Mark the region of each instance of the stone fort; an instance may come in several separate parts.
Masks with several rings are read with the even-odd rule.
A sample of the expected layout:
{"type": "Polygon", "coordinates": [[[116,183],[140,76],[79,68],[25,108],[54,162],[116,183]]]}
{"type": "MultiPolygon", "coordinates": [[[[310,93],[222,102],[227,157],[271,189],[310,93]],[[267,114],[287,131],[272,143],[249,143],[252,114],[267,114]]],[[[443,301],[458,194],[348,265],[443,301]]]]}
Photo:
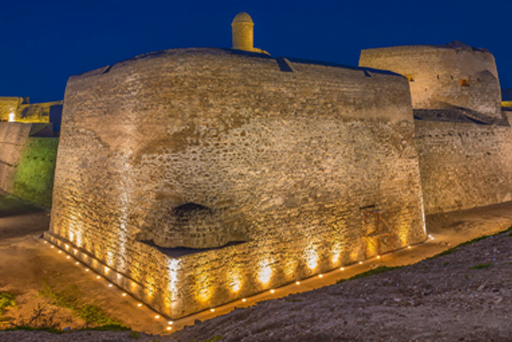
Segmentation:
{"type": "MultiPolygon", "coordinates": [[[[509,110],[503,107],[496,65],[492,53],[456,42],[442,46],[413,46],[362,50],[358,68],[287,57],[274,57],[253,45],[253,20],[244,12],[233,19],[233,49],[199,48],[166,50],[143,55],[70,78],[67,82],[54,178],[51,226],[44,238],[73,254],[84,263],[159,312],[176,319],[185,316],[387,252],[423,242],[426,238],[425,215],[478,207],[512,200],[512,141],[509,110]]],[[[31,132],[20,122],[0,124],[1,148],[17,143],[22,151],[31,132]]],[[[0,164],[14,165],[24,159],[18,151],[6,156],[0,152],[0,164]]]]}

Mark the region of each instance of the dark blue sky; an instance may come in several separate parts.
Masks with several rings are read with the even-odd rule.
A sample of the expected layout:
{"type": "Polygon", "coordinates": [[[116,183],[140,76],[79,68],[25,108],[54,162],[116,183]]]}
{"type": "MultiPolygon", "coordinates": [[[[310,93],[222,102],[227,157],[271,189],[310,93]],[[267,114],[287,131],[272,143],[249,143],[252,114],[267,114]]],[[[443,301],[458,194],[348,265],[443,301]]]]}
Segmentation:
{"type": "Polygon", "coordinates": [[[408,0],[404,1],[279,1],[241,0],[233,1],[211,0],[206,1],[106,0],[2,0],[0,8],[0,30],[2,38],[0,48],[0,96],[30,96],[32,103],[62,99],[68,77],[145,53],[165,49],[188,47],[231,47],[231,21],[238,12],[247,11],[255,22],[255,46],[267,50],[274,56],[287,56],[353,65],[357,65],[360,50],[366,48],[419,44],[444,44],[457,39],[470,45],[489,49],[495,55],[502,87],[512,87],[512,42],[510,38],[512,29],[512,1],[435,0],[431,1],[408,0]]]}

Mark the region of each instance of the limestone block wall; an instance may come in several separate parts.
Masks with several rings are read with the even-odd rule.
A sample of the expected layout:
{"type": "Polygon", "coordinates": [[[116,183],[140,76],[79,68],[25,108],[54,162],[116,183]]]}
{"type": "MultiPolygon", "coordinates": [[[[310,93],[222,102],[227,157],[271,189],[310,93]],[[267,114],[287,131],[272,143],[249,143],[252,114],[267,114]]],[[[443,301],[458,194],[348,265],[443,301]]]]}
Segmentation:
{"type": "Polygon", "coordinates": [[[31,123],[50,123],[50,113],[51,107],[56,106],[62,106],[62,101],[54,101],[52,102],[39,103],[31,104],[23,104],[18,107],[15,118],[16,122],[31,123]]]}
{"type": "Polygon", "coordinates": [[[467,108],[497,118],[501,118],[501,92],[495,60],[493,55],[486,50],[473,48],[462,44],[457,45],[435,46],[407,46],[384,48],[362,50],[359,62],[360,66],[393,71],[408,77],[410,81],[410,86],[413,104],[413,108],[424,109],[439,109],[448,108],[453,106],[467,108]]]}
{"type": "Polygon", "coordinates": [[[37,137],[48,135],[48,125],[15,123],[9,122],[0,122],[0,189],[4,191],[29,201],[46,206],[51,206],[51,199],[58,144],[58,138],[48,137],[37,137]]]}
{"type": "Polygon", "coordinates": [[[0,97],[0,122],[5,122],[9,121],[16,112],[17,109],[19,105],[23,102],[23,98],[17,97],[0,97]]]}
{"type": "MultiPolygon", "coordinates": [[[[377,252],[363,226],[371,225],[364,215],[373,210],[383,210],[390,214],[396,248],[424,241],[425,235],[418,162],[414,138],[414,126],[408,84],[405,78],[389,73],[337,67],[292,60],[284,61],[292,71],[282,72],[282,61],[261,55],[221,49],[185,49],[153,53],[70,78],[66,90],[61,136],[55,179],[51,228],[46,238],[79,254],[86,263],[157,310],[173,318],[180,317],[372,256],[377,252]]],[[[391,248],[390,241],[385,241],[382,252],[391,248]]]]}
{"type": "Polygon", "coordinates": [[[483,125],[471,123],[437,122],[416,120],[416,142],[418,147],[425,212],[429,214],[447,212],[494,204],[512,200],[512,133],[511,128],[508,124],[496,125],[483,125]]]}

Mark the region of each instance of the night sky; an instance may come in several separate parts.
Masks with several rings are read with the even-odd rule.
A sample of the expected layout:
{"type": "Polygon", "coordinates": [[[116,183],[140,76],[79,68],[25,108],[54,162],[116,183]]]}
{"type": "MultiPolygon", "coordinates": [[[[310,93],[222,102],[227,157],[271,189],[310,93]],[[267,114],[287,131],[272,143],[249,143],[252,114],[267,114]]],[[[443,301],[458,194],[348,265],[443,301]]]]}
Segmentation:
{"type": "Polygon", "coordinates": [[[211,0],[206,1],[104,0],[2,0],[0,8],[0,30],[2,38],[0,48],[0,96],[29,96],[32,103],[62,99],[68,77],[127,59],[147,52],[184,47],[231,47],[231,21],[236,14],[242,11],[249,12],[255,23],[255,46],[268,51],[275,57],[286,56],[338,63],[357,66],[360,49],[401,45],[442,44],[457,40],[472,46],[488,48],[495,56],[502,88],[512,87],[512,1],[476,1],[468,0],[420,1],[416,0],[400,1],[279,1],[241,0],[233,1],[211,0]]]}

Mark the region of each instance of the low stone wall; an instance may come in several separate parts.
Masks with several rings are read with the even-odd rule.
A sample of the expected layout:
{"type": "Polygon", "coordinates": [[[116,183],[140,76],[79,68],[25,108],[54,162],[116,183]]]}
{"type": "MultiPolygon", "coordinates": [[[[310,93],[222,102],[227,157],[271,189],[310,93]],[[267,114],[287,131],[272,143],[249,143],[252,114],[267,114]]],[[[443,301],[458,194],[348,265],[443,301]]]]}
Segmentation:
{"type": "Polygon", "coordinates": [[[58,142],[58,138],[48,137],[37,137],[37,135],[51,135],[51,125],[12,123],[0,122],[0,189],[23,199],[46,206],[50,207],[52,195],[54,172],[56,161],[58,142]]]}
{"type": "Polygon", "coordinates": [[[508,124],[496,125],[488,125],[472,123],[436,122],[431,121],[415,120],[416,130],[416,140],[420,164],[422,186],[425,210],[426,214],[441,213],[500,203],[512,200],[512,130],[508,124]]]}

